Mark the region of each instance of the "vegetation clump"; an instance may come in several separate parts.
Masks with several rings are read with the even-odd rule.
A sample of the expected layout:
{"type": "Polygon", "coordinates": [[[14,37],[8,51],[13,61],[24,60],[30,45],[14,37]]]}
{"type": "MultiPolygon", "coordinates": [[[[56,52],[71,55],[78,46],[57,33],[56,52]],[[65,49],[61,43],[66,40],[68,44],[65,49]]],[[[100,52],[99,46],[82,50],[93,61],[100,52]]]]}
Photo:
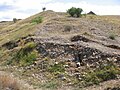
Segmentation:
{"type": "Polygon", "coordinates": [[[115,35],[111,34],[109,37],[110,39],[115,40],[115,35]]]}
{"type": "Polygon", "coordinates": [[[35,59],[36,61],[37,55],[37,51],[35,49],[36,44],[34,42],[30,42],[28,43],[16,53],[15,54],[13,57],[7,64],[19,64],[21,66],[26,66],[31,64],[34,63],[35,59]]]}
{"type": "Polygon", "coordinates": [[[17,21],[17,19],[15,18],[13,18],[13,22],[16,23],[17,21]]]}
{"type": "Polygon", "coordinates": [[[36,24],[42,23],[43,19],[40,15],[39,17],[34,18],[32,21],[32,23],[38,23],[36,24]]]}
{"type": "Polygon", "coordinates": [[[77,8],[73,7],[69,9],[68,8],[67,13],[68,13],[73,17],[75,17],[75,14],[77,18],[81,16],[81,13],[84,11],[80,8],[77,8]]]}
{"type": "Polygon", "coordinates": [[[65,69],[62,63],[60,63],[52,65],[49,69],[50,72],[55,74],[58,73],[64,73],[65,71],[65,69]]]}
{"type": "Polygon", "coordinates": [[[70,32],[72,29],[73,28],[69,25],[66,25],[64,29],[65,32],[70,32]]]}
{"type": "Polygon", "coordinates": [[[119,76],[120,74],[120,68],[115,65],[112,63],[109,64],[105,66],[103,65],[101,65],[99,69],[94,70],[86,72],[86,74],[82,77],[83,79],[84,82],[85,80],[86,85],[99,84],[101,82],[113,79],[116,79],[118,74],[119,76]]]}
{"type": "Polygon", "coordinates": [[[60,86],[59,82],[55,80],[51,80],[53,81],[49,81],[41,86],[43,89],[44,90],[46,89],[55,90],[59,87],[57,86],[60,86]]]}
{"type": "Polygon", "coordinates": [[[46,7],[43,7],[42,10],[45,11],[46,9],[46,7]]]}

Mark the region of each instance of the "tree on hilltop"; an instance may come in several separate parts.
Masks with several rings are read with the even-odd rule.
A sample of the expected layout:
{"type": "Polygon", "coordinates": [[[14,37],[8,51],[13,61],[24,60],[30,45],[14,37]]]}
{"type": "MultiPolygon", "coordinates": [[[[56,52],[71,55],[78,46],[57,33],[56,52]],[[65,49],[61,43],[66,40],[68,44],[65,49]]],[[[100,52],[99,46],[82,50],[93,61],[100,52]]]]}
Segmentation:
{"type": "Polygon", "coordinates": [[[84,11],[80,8],[77,8],[73,7],[69,9],[68,8],[67,13],[69,13],[73,18],[76,14],[76,17],[80,17],[82,12],[84,11]]]}

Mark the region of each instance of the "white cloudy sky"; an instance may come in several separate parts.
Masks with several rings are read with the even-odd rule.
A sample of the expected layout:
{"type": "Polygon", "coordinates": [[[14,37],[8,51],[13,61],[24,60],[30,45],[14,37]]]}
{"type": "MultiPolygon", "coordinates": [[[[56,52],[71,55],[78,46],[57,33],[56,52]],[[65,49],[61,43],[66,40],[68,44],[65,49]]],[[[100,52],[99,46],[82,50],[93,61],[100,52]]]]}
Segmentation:
{"type": "Polygon", "coordinates": [[[12,20],[12,18],[25,18],[32,15],[42,11],[42,7],[46,7],[48,11],[49,10],[52,10],[60,12],[65,12],[68,8],[73,7],[79,7],[83,9],[85,13],[86,13],[90,11],[94,11],[96,14],[101,15],[120,15],[120,0],[0,0],[0,21],[3,20],[12,20]]]}

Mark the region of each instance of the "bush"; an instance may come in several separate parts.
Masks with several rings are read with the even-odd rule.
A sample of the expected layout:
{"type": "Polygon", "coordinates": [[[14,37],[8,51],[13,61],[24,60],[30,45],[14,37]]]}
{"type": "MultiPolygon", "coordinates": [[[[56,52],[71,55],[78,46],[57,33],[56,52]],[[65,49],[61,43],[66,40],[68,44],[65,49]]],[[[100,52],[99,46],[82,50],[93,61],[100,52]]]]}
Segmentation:
{"type": "Polygon", "coordinates": [[[68,9],[67,13],[69,13],[73,18],[76,12],[76,9],[77,8],[73,7],[69,9],[68,9]]]}
{"type": "Polygon", "coordinates": [[[65,32],[70,32],[72,29],[73,28],[69,25],[66,25],[64,29],[65,32]]]}
{"type": "Polygon", "coordinates": [[[101,82],[113,79],[116,79],[118,74],[119,75],[120,75],[120,71],[119,73],[120,68],[115,65],[111,63],[106,66],[102,66],[104,65],[100,66],[100,68],[93,71],[88,71],[86,72],[87,74],[83,76],[83,82],[84,80],[87,85],[98,84],[101,82]]]}
{"type": "Polygon", "coordinates": [[[115,40],[115,35],[111,34],[109,37],[110,39],[115,40]]]}
{"type": "Polygon", "coordinates": [[[77,17],[80,17],[83,10],[80,8],[76,8],[76,13],[77,17]]]}
{"type": "Polygon", "coordinates": [[[28,53],[28,54],[23,56],[19,62],[20,66],[26,66],[32,64],[33,64],[36,59],[37,55],[36,52],[30,52],[32,53],[28,53]]]}
{"type": "Polygon", "coordinates": [[[80,17],[83,10],[81,8],[77,8],[73,7],[69,9],[68,8],[67,13],[69,13],[73,18],[76,14],[77,17],[80,17]]]}
{"type": "Polygon", "coordinates": [[[42,10],[45,11],[46,9],[46,7],[43,7],[42,10]]]}
{"type": "Polygon", "coordinates": [[[7,65],[8,63],[8,65],[11,64],[19,64],[21,66],[26,66],[32,64],[33,64],[37,57],[37,51],[35,50],[36,44],[34,42],[30,42],[28,43],[16,53],[14,54],[12,59],[8,61],[7,65]]]}
{"type": "Polygon", "coordinates": [[[15,18],[13,18],[13,22],[16,23],[17,21],[17,19],[15,18]]]}
{"type": "Polygon", "coordinates": [[[36,24],[42,23],[43,19],[40,15],[39,17],[34,18],[32,21],[32,23],[38,23],[36,24]]]}
{"type": "Polygon", "coordinates": [[[27,43],[24,47],[24,49],[30,49],[31,50],[35,48],[36,46],[36,44],[34,42],[31,42],[27,43]]]}

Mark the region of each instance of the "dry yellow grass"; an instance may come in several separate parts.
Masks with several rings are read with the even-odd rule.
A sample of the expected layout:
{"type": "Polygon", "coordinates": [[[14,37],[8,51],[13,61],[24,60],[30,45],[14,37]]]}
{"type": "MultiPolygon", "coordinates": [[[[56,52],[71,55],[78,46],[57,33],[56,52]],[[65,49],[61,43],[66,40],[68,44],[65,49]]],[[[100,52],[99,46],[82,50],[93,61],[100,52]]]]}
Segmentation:
{"type": "Polygon", "coordinates": [[[0,90],[8,90],[6,89],[15,90],[20,90],[20,86],[16,79],[13,78],[13,77],[6,75],[0,75],[0,90]]]}
{"type": "Polygon", "coordinates": [[[14,77],[13,75],[3,72],[0,71],[0,90],[33,90],[32,86],[31,86],[24,82],[14,77]]]}

